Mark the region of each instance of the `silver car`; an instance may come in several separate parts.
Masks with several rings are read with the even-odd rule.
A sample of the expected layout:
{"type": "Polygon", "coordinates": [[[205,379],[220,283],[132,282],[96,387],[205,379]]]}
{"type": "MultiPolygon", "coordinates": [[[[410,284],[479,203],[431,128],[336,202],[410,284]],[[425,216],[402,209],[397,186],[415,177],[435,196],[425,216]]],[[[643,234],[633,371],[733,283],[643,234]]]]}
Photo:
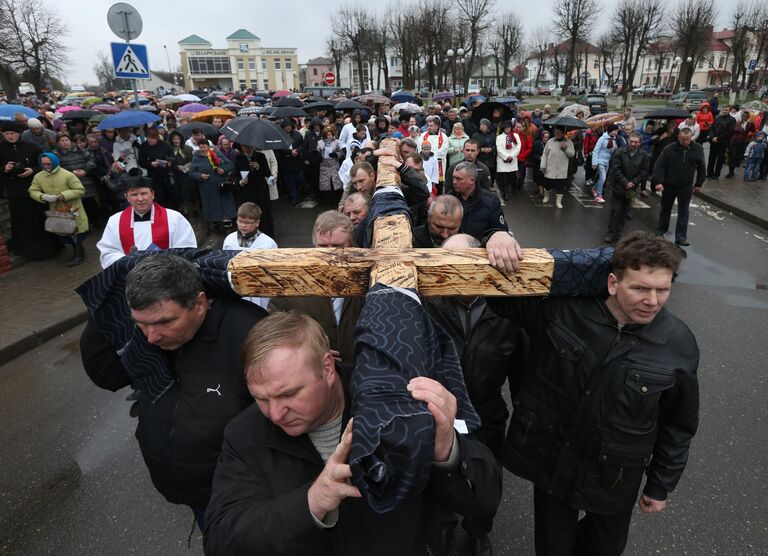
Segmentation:
{"type": "Polygon", "coordinates": [[[682,108],[686,103],[690,109],[699,109],[702,103],[708,100],[705,92],[697,91],[684,91],[676,94],[669,98],[666,104],[667,107],[672,108],[682,108]]]}

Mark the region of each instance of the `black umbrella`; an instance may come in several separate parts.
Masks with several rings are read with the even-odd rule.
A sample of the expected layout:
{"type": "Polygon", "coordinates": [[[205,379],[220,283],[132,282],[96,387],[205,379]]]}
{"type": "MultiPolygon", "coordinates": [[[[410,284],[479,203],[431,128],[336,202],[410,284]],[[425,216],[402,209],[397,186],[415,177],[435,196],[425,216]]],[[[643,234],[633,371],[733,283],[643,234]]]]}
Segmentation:
{"type": "Polygon", "coordinates": [[[62,115],[62,120],[89,119],[94,116],[102,114],[101,112],[93,110],[82,109],[78,110],[72,110],[68,111],[62,115]]]}
{"type": "Polygon", "coordinates": [[[178,127],[177,130],[179,132],[187,139],[191,138],[193,129],[200,129],[203,133],[205,137],[214,142],[218,139],[220,133],[216,127],[210,124],[202,122],[192,122],[178,127]]]}
{"type": "Polygon", "coordinates": [[[291,97],[283,97],[276,102],[273,106],[280,107],[290,107],[301,108],[305,105],[299,98],[291,97]]]}
{"type": "Polygon", "coordinates": [[[189,93],[187,94],[191,94],[201,98],[205,97],[208,94],[204,91],[198,90],[192,90],[187,92],[189,93]]]}
{"type": "Polygon", "coordinates": [[[644,118],[651,119],[678,119],[687,118],[691,115],[689,111],[683,109],[673,108],[658,108],[660,109],[651,110],[644,118]]]}
{"type": "Polygon", "coordinates": [[[308,112],[313,112],[319,110],[332,110],[336,107],[333,103],[325,101],[317,101],[312,103],[311,103],[304,106],[304,110],[308,112]]]}
{"type": "Polygon", "coordinates": [[[294,107],[279,107],[274,110],[271,114],[271,116],[276,118],[299,117],[309,117],[310,115],[304,110],[300,108],[294,107]]]}
{"type": "Polygon", "coordinates": [[[347,110],[362,109],[367,108],[362,104],[353,100],[346,99],[341,101],[334,105],[334,110],[347,110]]]}
{"type": "Polygon", "coordinates": [[[569,116],[560,116],[546,120],[543,125],[554,127],[559,127],[566,130],[579,129],[587,129],[590,127],[585,122],[577,118],[569,116]]]}
{"type": "Polygon", "coordinates": [[[198,102],[202,104],[210,105],[214,105],[216,101],[220,102],[223,100],[217,96],[209,96],[204,98],[203,98],[199,101],[198,102]]]}
{"type": "Polygon", "coordinates": [[[222,134],[234,142],[261,150],[288,149],[292,143],[292,138],[281,128],[273,123],[263,119],[248,117],[237,117],[228,121],[222,128],[222,134]]]}
{"type": "Polygon", "coordinates": [[[472,110],[472,121],[479,125],[480,120],[484,118],[490,120],[494,120],[493,115],[494,110],[501,110],[501,121],[507,120],[511,120],[513,116],[512,110],[507,106],[498,102],[483,102],[472,110]]]}

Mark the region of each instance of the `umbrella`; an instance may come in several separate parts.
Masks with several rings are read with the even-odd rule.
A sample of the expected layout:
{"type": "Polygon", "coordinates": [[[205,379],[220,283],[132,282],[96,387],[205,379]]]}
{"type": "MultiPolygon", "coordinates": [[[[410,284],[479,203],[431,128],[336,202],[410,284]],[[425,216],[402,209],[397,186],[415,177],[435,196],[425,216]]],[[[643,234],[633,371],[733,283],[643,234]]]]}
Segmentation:
{"type": "Polygon", "coordinates": [[[197,96],[193,94],[188,94],[184,93],[186,94],[181,94],[177,95],[177,97],[180,101],[185,102],[199,102],[200,98],[197,96]]]}
{"type": "Polygon", "coordinates": [[[82,102],[82,106],[86,107],[89,106],[101,103],[103,102],[103,99],[98,97],[90,97],[86,99],[82,102]]]}
{"type": "Polygon", "coordinates": [[[609,112],[601,114],[595,115],[585,119],[585,121],[591,128],[596,128],[615,123],[623,119],[623,115],[616,112],[609,112]]]}
{"type": "Polygon", "coordinates": [[[227,103],[229,104],[225,104],[221,107],[219,108],[232,111],[236,113],[243,108],[241,105],[232,103],[227,103]]]}
{"type": "Polygon", "coordinates": [[[282,129],[273,123],[259,118],[239,117],[228,121],[222,128],[222,134],[237,143],[255,148],[261,150],[282,149],[286,149],[290,148],[292,141],[291,137],[282,129]]]}
{"type": "Polygon", "coordinates": [[[438,101],[439,100],[448,100],[452,98],[453,98],[454,94],[452,92],[448,91],[443,91],[445,92],[439,92],[432,96],[432,100],[438,101]]]}
{"type": "Polygon", "coordinates": [[[391,95],[391,100],[397,102],[413,102],[416,98],[414,94],[404,90],[399,90],[391,95]]]}
{"type": "Polygon", "coordinates": [[[176,96],[172,95],[166,95],[161,98],[160,101],[161,102],[167,105],[171,105],[178,104],[185,101],[180,98],[176,96]]]}
{"type": "Polygon", "coordinates": [[[509,97],[498,97],[494,98],[494,102],[495,102],[506,105],[513,104],[519,104],[520,100],[517,98],[513,96],[509,97]]]}
{"type": "Polygon", "coordinates": [[[97,124],[107,117],[107,116],[108,115],[99,113],[98,115],[95,115],[89,118],[88,123],[91,124],[97,124]]]}
{"type": "Polygon", "coordinates": [[[272,98],[276,98],[287,97],[291,95],[291,91],[287,90],[280,90],[275,92],[272,96],[272,98]]]}
{"type": "Polygon", "coordinates": [[[544,122],[545,125],[553,127],[559,127],[566,130],[577,129],[588,129],[589,127],[587,123],[577,118],[569,116],[558,116],[544,122]]]}
{"type": "Polygon", "coordinates": [[[413,103],[407,102],[402,102],[404,103],[399,103],[392,107],[392,111],[396,113],[404,111],[406,112],[413,113],[420,112],[422,108],[413,103]]]}
{"type": "Polygon", "coordinates": [[[311,115],[304,110],[300,108],[292,107],[278,107],[273,109],[275,110],[270,115],[275,118],[300,117],[308,117],[311,115]]]}
{"type": "Polygon", "coordinates": [[[211,120],[217,117],[221,118],[224,120],[233,118],[236,115],[231,111],[218,108],[201,111],[196,113],[192,117],[192,121],[198,121],[211,120]]]}
{"type": "MultiPolygon", "coordinates": [[[[192,95],[197,97],[199,97],[195,99],[195,101],[199,101],[201,97],[202,98],[208,95],[208,93],[204,91],[198,90],[192,90],[187,93],[190,95],[192,95]]],[[[181,96],[183,95],[178,95],[181,96]]]]}
{"type": "Polygon", "coordinates": [[[582,112],[585,118],[589,117],[591,114],[589,107],[581,104],[573,103],[575,104],[566,105],[559,110],[560,116],[564,116],[575,117],[580,112],[582,112]]]}
{"type": "Polygon", "coordinates": [[[192,130],[197,129],[201,130],[206,138],[215,142],[219,136],[219,130],[214,126],[210,124],[202,122],[193,122],[178,127],[177,131],[183,135],[188,140],[192,135],[192,130]]]}
{"type": "Polygon", "coordinates": [[[365,94],[354,98],[357,102],[364,103],[372,102],[375,104],[390,103],[395,99],[391,99],[383,95],[373,94],[365,94]]]}
{"type": "Polygon", "coordinates": [[[362,109],[366,108],[364,105],[356,101],[349,99],[344,99],[336,104],[334,107],[335,110],[347,110],[362,109]]]}
{"type": "Polygon", "coordinates": [[[102,114],[98,111],[94,110],[79,109],[81,110],[71,110],[66,112],[62,117],[63,120],[86,119],[86,120],[94,116],[102,114]]]}
{"type": "Polygon", "coordinates": [[[487,101],[487,97],[482,95],[470,95],[461,100],[461,105],[467,106],[467,107],[477,102],[483,103],[487,101]]]}
{"type": "Polygon", "coordinates": [[[209,105],[213,105],[216,101],[220,102],[224,99],[218,96],[208,96],[198,101],[199,103],[209,105]]]}
{"type": "Polygon", "coordinates": [[[182,106],[178,110],[179,113],[195,113],[209,110],[211,108],[206,105],[198,103],[193,103],[182,106]]]}
{"type": "Polygon", "coordinates": [[[254,115],[258,115],[264,112],[264,108],[255,106],[251,107],[247,107],[243,108],[238,112],[238,116],[254,115]]]}
{"type": "Polygon", "coordinates": [[[28,107],[16,104],[4,104],[0,106],[0,120],[8,121],[13,120],[16,113],[21,113],[25,115],[29,118],[37,118],[40,116],[38,112],[28,107]]]}
{"type": "Polygon", "coordinates": [[[691,115],[689,111],[683,109],[673,108],[658,108],[660,109],[651,110],[644,118],[651,119],[676,119],[687,118],[691,115]]]}
{"type": "Polygon", "coordinates": [[[319,110],[330,110],[334,109],[334,104],[330,102],[324,101],[319,101],[315,102],[309,103],[304,106],[304,110],[308,112],[313,112],[319,110]]]}
{"type": "Polygon", "coordinates": [[[139,107],[139,110],[153,112],[159,112],[159,108],[157,106],[151,105],[144,105],[139,107]]]}
{"type": "Polygon", "coordinates": [[[280,107],[290,107],[301,108],[304,106],[303,102],[299,99],[294,97],[283,97],[278,100],[273,106],[280,107]]]}
{"type": "Polygon", "coordinates": [[[96,129],[100,131],[106,129],[116,129],[126,127],[137,127],[148,123],[152,123],[161,120],[158,116],[150,112],[138,110],[125,110],[117,114],[111,115],[100,122],[96,129]]]}
{"type": "MultiPolygon", "coordinates": [[[[82,106],[76,105],[70,105],[66,106],[61,106],[57,107],[56,112],[61,113],[59,114],[64,114],[69,111],[76,110],[80,110],[82,106]]],[[[36,113],[35,118],[37,115],[36,113]]]]}
{"type": "Polygon", "coordinates": [[[756,100],[743,104],[741,107],[742,110],[748,110],[754,112],[761,112],[768,111],[768,104],[756,100]]]}
{"type": "Polygon", "coordinates": [[[113,105],[104,104],[93,105],[92,109],[100,112],[108,114],[112,114],[120,112],[122,110],[118,107],[113,105]]]}
{"type": "MultiPolygon", "coordinates": [[[[138,100],[138,104],[141,105],[145,105],[151,103],[150,99],[146,98],[139,98],[138,100]]],[[[134,105],[136,103],[134,98],[130,100],[130,105],[134,105]]]]}
{"type": "Polygon", "coordinates": [[[513,116],[512,110],[508,106],[498,102],[484,102],[472,110],[472,121],[479,125],[480,120],[484,118],[491,120],[497,120],[493,117],[493,113],[496,109],[501,111],[501,120],[511,120],[513,116]]]}

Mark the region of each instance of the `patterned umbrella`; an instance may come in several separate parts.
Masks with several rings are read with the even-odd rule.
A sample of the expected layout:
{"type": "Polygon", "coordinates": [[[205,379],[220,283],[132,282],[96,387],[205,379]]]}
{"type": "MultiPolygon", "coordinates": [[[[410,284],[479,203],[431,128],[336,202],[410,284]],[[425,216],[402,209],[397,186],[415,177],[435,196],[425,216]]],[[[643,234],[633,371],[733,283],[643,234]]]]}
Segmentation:
{"type": "Polygon", "coordinates": [[[596,128],[615,123],[623,119],[623,115],[615,112],[609,112],[601,114],[595,115],[585,119],[584,121],[592,128],[596,128]]]}
{"type": "Polygon", "coordinates": [[[105,104],[98,104],[94,106],[93,105],[92,109],[106,114],[114,114],[119,112],[122,110],[118,107],[113,105],[105,104]]]}
{"type": "Polygon", "coordinates": [[[363,103],[367,103],[371,101],[375,104],[390,103],[395,99],[391,99],[383,95],[373,94],[366,94],[353,98],[357,101],[363,103]]]}
{"type": "Polygon", "coordinates": [[[264,108],[256,106],[251,107],[247,107],[243,108],[238,112],[238,116],[254,115],[258,115],[264,112],[264,108]]]}
{"type": "Polygon", "coordinates": [[[576,117],[579,112],[583,113],[584,118],[587,118],[591,116],[590,108],[587,106],[574,103],[570,105],[565,106],[560,112],[560,116],[565,116],[576,117]]]}

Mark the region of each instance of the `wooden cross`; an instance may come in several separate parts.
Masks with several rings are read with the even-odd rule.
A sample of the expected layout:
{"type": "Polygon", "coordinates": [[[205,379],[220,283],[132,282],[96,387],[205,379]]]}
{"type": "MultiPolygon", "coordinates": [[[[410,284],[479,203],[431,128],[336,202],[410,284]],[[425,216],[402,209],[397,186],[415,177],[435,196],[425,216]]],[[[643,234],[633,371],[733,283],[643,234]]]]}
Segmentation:
{"type": "MultiPolygon", "coordinates": [[[[231,260],[228,268],[235,291],[242,296],[278,297],[301,296],[346,297],[364,296],[369,288],[378,283],[417,290],[423,296],[496,296],[523,295],[540,296],[549,294],[554,268],[554,258],[543,249],[525,249],[518,274],[504,273],[491,266],[484,248],[470,249],[413,249],[410,221],[404,214],[377,218],[374,222],[372,248],[332,248],[244,250],[231,260]]],[[[399,174],[380,159],[377,186],[399,184],[399,174]]]]}

